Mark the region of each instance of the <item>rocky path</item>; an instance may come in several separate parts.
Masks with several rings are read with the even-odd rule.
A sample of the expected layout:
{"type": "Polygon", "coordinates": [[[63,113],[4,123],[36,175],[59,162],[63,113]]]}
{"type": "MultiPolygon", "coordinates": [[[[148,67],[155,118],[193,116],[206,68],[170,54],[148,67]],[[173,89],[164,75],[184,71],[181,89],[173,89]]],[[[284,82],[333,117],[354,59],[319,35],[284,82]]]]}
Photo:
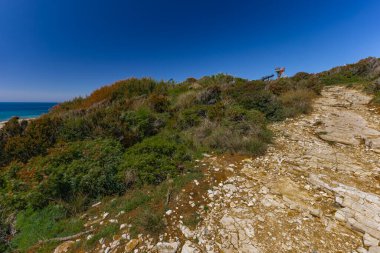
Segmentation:
{"type": "Polygon", "coordinates": [[[193,232],[182,252],[327,252],[380,252],[379,242],[380,238],[380,115],[368,107],[369,97],[357,91],[341,87],[332,87],[324,90],[321,97],[315,101],[314,112],[310,115],[272,125],[271,127],[275,134],[275,142],[269,149],[266,155],[257,159],[241,158],[231,162],[222,157],[209,157],[204,159],[210,164],[208,172],[209,177],[221,170],[227,170],[230,176],[208,191],[208,209],[203,220],[193,232]]]}

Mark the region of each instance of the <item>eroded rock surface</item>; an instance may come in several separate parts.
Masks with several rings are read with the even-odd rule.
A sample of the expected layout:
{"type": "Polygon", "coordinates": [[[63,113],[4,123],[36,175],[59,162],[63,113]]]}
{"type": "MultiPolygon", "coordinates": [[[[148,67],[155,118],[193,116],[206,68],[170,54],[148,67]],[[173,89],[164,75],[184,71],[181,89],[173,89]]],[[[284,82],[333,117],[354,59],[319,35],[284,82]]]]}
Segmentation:
{"type": "Polygon", "coordinates": [[[321,97],[315,101],[313,114],[271,125],[276,137],[275,142],[269,149],[265,156],[254,159],[238,159],[232,165],[222,157],[210,157],[206,158],[210,164],[210,178],[214,170],[224,169],[229,172],[233,169],[234,173],[221,183],[208,191],[209,209],[194,233],[203,252],[377,252],[380,236],[380,116],[366,106],[371,98],[357,91],[341,87],[332,87],[324,90],[321,97]]]}

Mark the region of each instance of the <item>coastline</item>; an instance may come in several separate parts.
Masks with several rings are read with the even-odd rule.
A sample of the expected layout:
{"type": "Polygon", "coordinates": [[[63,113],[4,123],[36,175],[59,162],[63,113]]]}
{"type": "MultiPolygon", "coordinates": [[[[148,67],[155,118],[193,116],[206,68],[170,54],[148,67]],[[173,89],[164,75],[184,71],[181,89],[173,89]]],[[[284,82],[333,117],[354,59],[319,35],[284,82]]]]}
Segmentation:
{"type": "MultiPolygon", "coordinates": [[[[38,118],[39,117],[33,117],[29,118],[20,118],[19,121],[25,120],[28,121],[34,120],[38,118]]],[[[7,120],[5,121],[0,121],[0,129],[2,129],[4,125],[9,121],[7,120]]]]}

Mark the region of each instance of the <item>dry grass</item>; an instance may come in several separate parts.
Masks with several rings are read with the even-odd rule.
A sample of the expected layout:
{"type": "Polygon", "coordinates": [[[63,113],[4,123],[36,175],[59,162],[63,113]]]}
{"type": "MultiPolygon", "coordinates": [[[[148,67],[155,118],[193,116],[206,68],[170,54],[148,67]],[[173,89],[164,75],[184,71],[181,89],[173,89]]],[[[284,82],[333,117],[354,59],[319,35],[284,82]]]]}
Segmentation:
{"type": "Polygon", "coordinates": [[[197,92],[195,91],[188,91],[188,92],[180,94],[176,99],[176,101],[174,105],[174,108],[177,110],[187,109],[188,108],[195,104],[197,96],[197,92]]]}
{"type": "Polygon", "coordinates": [[[316,96],[316,95],[313,91],[306,89],[299,89],[297,90],[292,90],[285,93],[280,96],[280,100],[285,106],[285,112],[284,112],[286,117],[292,117],[301,114],[306,114],[311,112],[312,108],[311,102],[316,96]]]}

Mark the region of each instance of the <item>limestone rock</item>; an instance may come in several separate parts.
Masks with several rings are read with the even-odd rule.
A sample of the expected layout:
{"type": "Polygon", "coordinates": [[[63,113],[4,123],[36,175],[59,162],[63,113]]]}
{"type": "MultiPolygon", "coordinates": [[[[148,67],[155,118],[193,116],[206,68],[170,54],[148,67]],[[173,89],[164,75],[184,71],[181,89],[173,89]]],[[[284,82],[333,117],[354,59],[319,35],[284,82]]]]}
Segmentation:
{"type": "Polygon", "coordinates": [[[186,241],[182,248],[181,253],[200,253],[202,252],[196,245],[189,241],[186,241]]]}
{"type": "Polygon", "coordinates": [[[380,253],[380,247],[378,246],[373,246],[369,248],[368,253],[380,253]]]}
{"type": "Polygon", "coordinates": [[[194,232],[190,230],[187,226],[180,224],[179,227],[182,233],[185,237],[189,239],[193,237],[194,237],[194,232]]]}
{"type": "Polygon", "coordinates": [[[157,243],[153,250],[153,252],[160,253],[176,253],[179,247],[180,243],[178,242],[171,242],[173,243],[165,242],[161,242],[157,243]]]}
{"type": "Polygon", "coordinates": [[[76,243],[73,241],[67,241],[63,243],[58,246],[54,251],[54,253],[64,253],[69,251],[70,247],[74,245],[76,243]]]}
{"type": "Polygon", "coordinates": [[[368,247],[373,246],[378,246],[379,244],[379,240],[375,238],[374,238],[368,234],[366,234],[368,233],[364,234],[363,239],[364,246],[368,247]]]}
{"type": "Polygon", "coordinates": [[[127,252],[131,252],[136,248],[139,243],[139,240],[135,239],[130,240],[126,245],[125,248],[126,253],[127,252]]]}

